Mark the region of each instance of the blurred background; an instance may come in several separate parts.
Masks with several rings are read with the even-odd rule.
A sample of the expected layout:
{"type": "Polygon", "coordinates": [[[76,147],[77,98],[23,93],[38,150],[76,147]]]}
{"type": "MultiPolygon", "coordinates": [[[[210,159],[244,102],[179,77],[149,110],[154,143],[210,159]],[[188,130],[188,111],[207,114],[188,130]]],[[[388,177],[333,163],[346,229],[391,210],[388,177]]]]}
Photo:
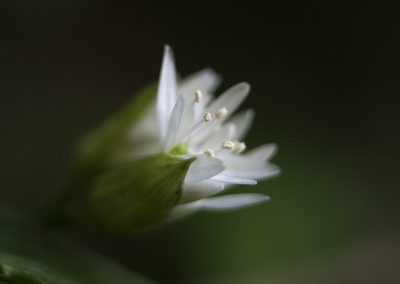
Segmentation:
{"type": "Polygon", "coordinates": [[[202,213],[174,225],[128,238],[102,239],[82,238],[86,245],[136,271],[162,283],[399,283],[400,244],[398,163],[399,141],[398,115],[399,23],[397,10],[382,2],[353,7],[348,3],[308,1],[271,1],[258,4],[247,1],[241,3],[206,1],[193,2],[181,1],[156,3],[151,1],[2,1],[0,7],[0,201],[22,210],[35,210],[63,186],[74,145],[78,138],[122,106],[141,87],[158,78],[163,44],[169,43],[175,51],[179,71],[183,76],[208,66],[223,74],[224,82],[220,91],[240,81],[249,81],[253,92],[242,108],[254,107],[258,115],[247,142],[250,148],[265,142],[276,142],[281,149],[273,161],[282,168],[282,175],[251,188],[238,188],[233,191],[257,191],[271,196],[270,203],[229,213],[202,213]]]}

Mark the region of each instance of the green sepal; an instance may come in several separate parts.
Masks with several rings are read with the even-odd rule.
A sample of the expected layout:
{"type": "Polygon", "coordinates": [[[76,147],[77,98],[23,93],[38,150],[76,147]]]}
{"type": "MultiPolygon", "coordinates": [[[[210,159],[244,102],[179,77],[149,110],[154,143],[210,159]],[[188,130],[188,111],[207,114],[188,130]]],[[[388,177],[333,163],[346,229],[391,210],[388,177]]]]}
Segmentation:
{"type": "Polygon", "coordinates": [[[68,214],[78,222],[91,224],[99,228],[116,233],[127,233],[153,226],[161,223],[167,216],[172,207],[178,203],[181,195],[183,181],[194,158],[184,159],[163,152],[159,154],[119,164],[100,174],[95,178],[86,191],[86,195],[78,197],[68,208],[68,214]]]}
{"type": "MultiPolygon", "coordinates": [[[[129,102],[120,110],[107,119],[99,126],[84,136],[78,144],[75,155],[72,161],[71,167],[66,187],[60,192],[53,199],[44,210],[45,219],[50,223],[57,226],[64,225],[65,221],[65,205],[72,200],[82,196],[82,192],[86,192],[88,188],[92,183],[94,178],[108,170],[110,166],[110,161],[113,156],[126,146],[128,133],[132,129],[139,123],[148,110],[155,99],[157,84],[152,84],[140,90],[134,97],[131,102],[129,102]]],[[[131,149],[135,144],[130,144],[131,149]]]]}

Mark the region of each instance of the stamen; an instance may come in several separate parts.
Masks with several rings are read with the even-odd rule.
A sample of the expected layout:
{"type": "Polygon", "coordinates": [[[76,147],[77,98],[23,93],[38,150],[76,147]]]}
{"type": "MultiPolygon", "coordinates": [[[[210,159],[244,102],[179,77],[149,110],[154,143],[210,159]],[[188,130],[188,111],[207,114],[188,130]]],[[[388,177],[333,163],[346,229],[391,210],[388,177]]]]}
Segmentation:
{"type": "Polygon", "coordinates": [[[246,144],[243,142],[239,142],[241,143],[236,143],[234,147],[234,151],[235,153],[239,153],[243,152],[246,148],[246,144]]]}
{"type": "Polygon", "coordinates": [[[222,108],[220,108],[215,114],[216,118],[220,119],[220,118],[224,117],[227,113],[228,112],[226,108],[224,107],[222,108]]]}
{"type": "Polygon", "coordinates": [[[203,121],[208,122],[212,120],[212,116],[211,113],[207,112],[206,112],[203,117],[203,121]]]}
{"type": "Polygon", "coordinates": [[[202,93],[200,90],[196,90],[194,94],[194,99],[196,103],[199,103],[201,100],[203,94],[202,93]]]}
{"type": "Polygon", "coordinates": [[[215,156],[213,155],[215,155],[213,150],[209,149],[208,149],[203,152],[206,156],[213,157],[215,156]]]}
{"type": "Polygon", "coordinates": [[[194,124],[191,128],[186,131],[184,135],[181,136],[180,140],[182,140],[182,141],[188,138],[191,134],[200,129],[203,129],[200,127],[202,127],[204,122],[208,123],[209,122],[212,120],[212,116],[211,113],[207,112],[203,115],[203,119],[194,124]]]}
{"type": "Polygon", "coordinates": [[[230,141],[225,141],[221,144],[221,148],[224,149],[232,150],[233,149],[235,145],[234,142],[230,141]]]}

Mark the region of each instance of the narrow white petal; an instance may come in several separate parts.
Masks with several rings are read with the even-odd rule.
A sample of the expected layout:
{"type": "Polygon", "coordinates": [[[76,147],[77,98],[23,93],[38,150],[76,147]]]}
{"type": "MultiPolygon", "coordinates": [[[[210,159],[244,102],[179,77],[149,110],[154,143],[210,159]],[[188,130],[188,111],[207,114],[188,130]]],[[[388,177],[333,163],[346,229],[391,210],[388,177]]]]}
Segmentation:
{"type": "Polygon", "coordinates": [[[255,180],[243,178],[229,176],[223,175],[218,175],[214,177],[213,176],[211,180],[228,184],[236,184],[249,185],[253,185],[257,184],[257,181],[255,180]]]}
{"type": "Polygon", "coordinates": [[[277,175],[279,172],[279,168],[275,165],[265,160],[267,154],[271,153],[270,151],[266,152],[272,147],[266,147],[262,146],[252,151],[253,152],[238,155],[233,153],[228,152],[224,152],[220,154],[221,158],[224,162],[226,168],[222,175],[240,178],[258,180],[268,178],[277,175]]]}
{"type": "Polygon", "coordinates": [[[247,96],[250,90],[250,85],[246,83],[240,83],[235,85],[226,91],[210,104],[209,108],[208,106],[203,113],[206,112],[214,114],[222,108],[226,109],[228,113],[222,118],[218,119],[214,119],[211,123],[202,125],[195,133],[192,133],[191,138],[193,143],[201,143],[206,138],[210,136],[213,132],[215,127],[216,127],[229,117],[239,106],[247,96]]]}
{"type": "Polygon", "coordinates": [[[223,173],[224,175],[229,176],[233,176],[237,178],[255,180],[260,180],[272,177],[278,175],[280,171],[279,167],[273,164],[269,163],[264,163],[266,164],[257,164],[252,166],[239,168],[240,169],[231,168],[228,166],[226,170],[223,173]]]}
{"type": "MultiPolygon", "coordinates": [[[[224,141],[233,140],[234,136],[235,138],[236,129],[235,125],[231,123],[228,123],[223,126],[222,127],[218,125],[213,129],[213,132],[209,133],[209,137],[202,137],[204,142],[199,142],[198,144],[199,150],[202,150],[199,148],[205,149],[212,149],[216,150],[220,148],[221,143],[224,141]]],[[[193,139],[193,142],[196,143],[197,141],[193,139]]]]}
{"type": "Polygon", "coordinates": [[[165,149],[168,149],[173,146],[173,144],[179,130],[180,124],[181,124],[182,116],[184,109],[184,101],[181,95],[179,97],[173,109],[171,114],[167,132],[164,144],[165,149]]]}
{"type": "Polygon", "coordinates": [[[226,109],[228,113],[223,118],[217,119],[213,119],[213,121],[208,124],[203,125],[194,133],[192,133],[191,138],[193,143],[201,143],[206,138],[210,136],[214,131],[214,129],[230,116],[239,106],[247,96],[250,90],[250,85],[246,83],[240,83],[235,85],[226,91],[215,100],[211,104],[211,105],[204,110],[209,113],[214,114],[222,108],[226,109]]]}
{"type": "Polygon", "coordinates": [[[208,180],[197,183],[189,184],[185,185],[183,189],[182,194],[180,201],[180,203],[185,203],[190,202],[207,197],[214,195],[221,192],[224,188],[224,184],[222,183],[217,182],[208,180]]]}
{"type": "Polygon", "coordinates": [[[236,126],[236,130],[235,139],[238,140],[243,140],[243,139],[246,135],[253,121],[255,113],[252,109],[245,111],[235,115],[228,121],[236,126]]]}
{"type": "Polygon", "coordinates": [[[225,168],[221,160],[216,158],[210,157],[204,155],[200,155],[191,165],[187,173],[185,180],[185,184],[199,182],[210,178],[222,172],[225,168]]]}
{"type": "Polygon", "coordinates": [[[171,211],[167,221],[174,221],[195,213],[195,212],[203,209],[206,210],[217,211],[230,210],[253,205],[263,202],[269,201],[269,197],[261,194],[252,193],[254,194],[237,194],[221,196],[203,199],[196,201],[188,203],[175,206],[171,211]]]}
{"type": "Polygon", "coordinates": [[[209,210],[223,210],[234,209],[247,206],[253,205],[262,202],[268,201],[270,197],[260,194],[253,193],[249,194],[236,194],[220,196],[216,197],[208,198],[201,200],[201,208],[209,210]]]}
{"type": "Polygon", "coordinates": [[[184,119],[182,125],[182,129],[186,130],[197,121],[199,121],[204,113],[204,108],[212,98],[211,92],[213,92],[220,83],[220,78],[213,70],[209,69],[205,69],[191,75],[178,84],[178,94],[182,95],[185,101],[186,109],[184,112],[184,119]],[[196,91],[200,91],[202,95],[200,100],[194,103],[194,95],[196,91]]]}
{"type": "Polygon", "coordinates": [[[219,75],[215,73],[212,69],[207,68],[199,71],[193,74],[186,78],[181,82],[180,82],[178,90],[180,95],[181,94],[184,96],[192,97],[196,90],[200,90],[206,95],[215,91],[219,84],[221,80],[219,75]]]}
{"type": "Polygon", "coordinates": [[[211,113],[215,113],[221,108],[226,108],[228,112],[228,115],[224,117],[226,118],[230,115],[237,109],[247,96],[250,90],[250,85],[244,82],[235,85],[227,90],[216,99],[210,106],[207,111],[211,113]]]}
{"type": "Polygon", "coordinates": [[[174,60],[172,51],[170,47],[166,45],[164,50],[164,54],[163,59],[160,76],[157,97],[157,111],[158,121],[161,137],[163,140],[166,135],[171,113],[176,101],[176,74],[174,60]]]}
{"type": "Polygon", "coordinates": [[[261,160],[267,160],[271,159],[274,154],[276,153],[278,148],[276,144],[271,143],[269,144],[265,144],[260,146],[255,149],[254,149],[247,153],[247,155],[261,160]]]}
{"type": "Polygon", "coordinates": [[[192,202],[178,205],[177,205],[170,211],[169,215],[166,220],[166,222],[170,222],[178,220],[188,216],[194,213],[200,209],[201,209],[201,202],[202,200],[192,202]]]}

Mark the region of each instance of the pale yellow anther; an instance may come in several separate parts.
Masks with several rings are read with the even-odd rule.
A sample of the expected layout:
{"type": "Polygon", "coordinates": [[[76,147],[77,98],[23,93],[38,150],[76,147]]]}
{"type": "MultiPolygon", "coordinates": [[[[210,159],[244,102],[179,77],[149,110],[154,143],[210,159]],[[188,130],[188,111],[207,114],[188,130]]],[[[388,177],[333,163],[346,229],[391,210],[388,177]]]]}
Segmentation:
{"type": "Polygon", "coordinates": [[[211,113],[207,112],[206,112],[203,117],[203,120],[206,122],[208,122],[212,120],[212,116],[211,113]]]}
{"type": "Polygon", "coordinates": [[[224,107],[222,108],[220,108],[215,114],[216,118],[220,119],[220,118],[224,117],[227,113],[228,112],[226,108],[224,107]]]}
{"type": "Polygon", "coordinates": [[[246,148],[246,144],[243,142],[239,142],[241,143],[236,143],[234,147],[234,152],[239,153],[243,152],[246,148]]]}
{"type": "Polygon", "coordinates": [[[201,100],[203,94],[202,93],[200,90],[196,90],[194,94],[194,99],[196,103],[199,103],[201,100]]]}
{"type": "Polygon", "coordinates": [[[233,149],[235,145],[234,142],[230,141],[225,141],[221,144],[221,148],[224,149],[232,150],[233,149]]]}
{"type": "Polygon", "coordinates": [[[209,149],[206,150],[202,153],[205,153],[203,154],[209,157],[214,157],[214,155],[215,155],[213,150],[209,149]]]}

